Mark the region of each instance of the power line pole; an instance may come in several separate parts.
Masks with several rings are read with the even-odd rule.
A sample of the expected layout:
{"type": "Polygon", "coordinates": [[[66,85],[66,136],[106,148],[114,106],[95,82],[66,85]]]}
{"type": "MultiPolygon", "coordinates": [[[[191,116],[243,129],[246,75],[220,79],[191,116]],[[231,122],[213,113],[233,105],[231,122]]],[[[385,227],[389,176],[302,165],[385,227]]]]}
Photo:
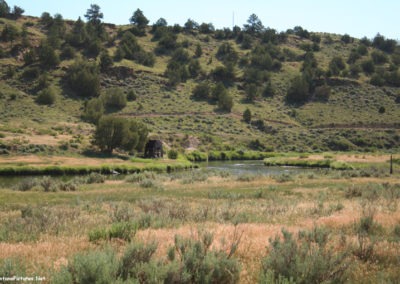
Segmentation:
{"type": "Polygon", "coordinates": [[[391,153],[390,160],[390,175],[394,174],[393,173],[393,158],[391,153]]]}

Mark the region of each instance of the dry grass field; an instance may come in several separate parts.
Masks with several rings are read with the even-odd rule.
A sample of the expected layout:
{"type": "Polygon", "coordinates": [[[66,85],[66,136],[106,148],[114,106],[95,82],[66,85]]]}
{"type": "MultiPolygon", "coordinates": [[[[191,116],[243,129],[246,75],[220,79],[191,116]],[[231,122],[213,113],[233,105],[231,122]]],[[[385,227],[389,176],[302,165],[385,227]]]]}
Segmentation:
{"type": "MultiPolygon", "coordinates": [[[[400,275],[398,271],[400,252],[400,186],[398,173],[393,175],[371,170],[349,170],[343,171],[317,170],[295,175],[285,174],[270,176],[244,174],[235,176],[225,172],[213,172],[201,170],[168,174],[143,173],[130,175],[118,180],[93,179],[93,183],[82,182],[83,176],[67,182],[77,184],[73,191],[56,190],[45,193],[39,180],[29,191],[17,184],[13,189],[1,189],[0,194],[1,205],[0,254],[2,273],[26,273],[23,275],[42,275],[51,282],[59,276],[64,267],[71,267],[78,254],[111,250],[120,258],[131,244],[157,244],[157,248],[151,256],[151,261],[159,261],[158,265],[167,263],[169,251],[176,241],[176,236],[191,240],[201,240],[205,232],[214,235],[210,250],[230,254],[234,248],[231,258],[236,260],[240,267],[240,277],[232,282],[247,283],[263,282],[262,273],[267,269],[263,264],[273,250],[271,242],[285,230],[291,233],[298,244],[302,244],[304,232],[323,232],[326,237],[326,250],[332,249],[335,254],[344,254],[341,281],[351,283],[396,282],[400,275]],[[115,230],[122,224],[130,224],[129,229],[115,230]]],[[[349,161],[369,160],[368,162],[384,160],[388,158],[367,155],[360,157],[343,155],[342,159],[349,161]]]]}

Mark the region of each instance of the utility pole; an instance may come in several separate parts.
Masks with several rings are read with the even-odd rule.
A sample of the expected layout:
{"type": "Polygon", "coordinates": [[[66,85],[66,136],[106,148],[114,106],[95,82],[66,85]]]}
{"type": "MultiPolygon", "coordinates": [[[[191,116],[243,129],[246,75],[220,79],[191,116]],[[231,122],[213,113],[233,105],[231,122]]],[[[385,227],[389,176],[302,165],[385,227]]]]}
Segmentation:
{"type": "Polygon", "coordinates": [[[390,175],[394,174],[393,173],[393,158],[391,153],[390,160],[390,175]]]}

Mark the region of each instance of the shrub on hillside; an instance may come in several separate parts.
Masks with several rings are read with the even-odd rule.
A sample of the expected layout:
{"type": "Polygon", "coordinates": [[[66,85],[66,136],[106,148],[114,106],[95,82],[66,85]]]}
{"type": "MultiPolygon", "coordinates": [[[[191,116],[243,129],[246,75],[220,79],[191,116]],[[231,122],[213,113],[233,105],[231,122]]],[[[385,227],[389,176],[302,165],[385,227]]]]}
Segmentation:
{"type": "Polygon", "coordinates": [[[341,39],[342,42],[347,44],[350,43],[351,43],[355,40],[351,37],[349,36],[351,35],[346,34],[342,36],[341,39]]]}
{"type": "Polygon", "coordinates": [[[94,98],[86,102],[83,117],[86,121],[96,124],[100,118],[104,113],[104,108],[103,101],[98,98],[94,98]]]}
{"type": "Polygon", "coordinates": [[[384,52],[376,50],[371,53],[371,57],[374,63],[377,64],[383,64],[387,63],[389,59],[387,55],[384,52]]]}
{"type": "Polygon", "coordinates": [[[234,65],[229,63],[227,65],[221,66],[217,66],[213,71],[212,69],[211,74],[213,78],[215,81],[230,82],[234,81],[235,78],[234,65]]]}
{"type": "Polygon", "coordinates": [[[127,102],[127,98],[122,89],[120,88],[111,88],[106,91],[106,93],[101,96],[101,99],[106,107],[119,110],[123,109],[126,106],[127,102]]]}
{"type": "Polygon", "coordinates": [[[219,83],[213,88],[212,93],[212,98],[217,100],[218,108],[224,111],[230,112],[233,106],[233,97],[225,87],[223,83],[219,83]]]}
{"type": "Polygon", "coordinates": [[[25,68],[22,74],[22,77],[26,79],[31,80],[35,79],[39,77],[41,72],[40,68],[35,66],[36,67],[29,67],[25,68]]]}
{"type": "Polygon", "coordinates": [[[377,86],[383,86],[385,84],[385,80],[380,74],[376,73],[375,73],[371,76],[370,83],[371,84],[377,86]]]}
{"type": "Polygon", "coordinates": [[[246,108],[245,112],[244,110],[242,117],[243,115],[243,119],[246,123],[250,123],[252,118],[252,114],[250,110],[251,109],[246,108]]]}
{"type": "Polygon", "coordinates": [[[127,95],[127,100],[130,101],[135,101],[137,99],[137,95],[135,91],[134,90],[130,90],[127,95]]]}
{"type": "Polygon", "coordinates": [[[49,87],[39,92],[37,98],[36,97],[36,101],[38,104],[47,105],[51,105],[55,103],[56,99],[56,91],[53,87],[49,87]]]}
{"type": "Polygon", "coordinates": [[[192,93],[193,98],[201,100],[206,100],[210,99],[211,88],[208,82],[203,81],[197,85],[196,86],[193,90],[192,93]]]}
{"type": "Polygon", "coordinates": [[[44,42],[39,46],[38,51],[38,56],[39,60],[43,67],[48,68],[52,68],[56,66],[60,63],[60,60],[58,55],[53,47],[48,43],[44,42]]]}
{"type": "Polygon", "coordinates": [[[304,77],[304,76],[299,75],[292,79],[291,84],[287,93],[286,98],[289,103],[302,103],[306,102],[309,98],[310,94],[309,93],[309,87],[308,83],[304,77]]]}
{"type": "Polygon", "coordinates": [[[100,92],[100,79],[97,65],[78,60],[70,67],[67,73],[66,78],[67,81],[72,90],[79,96],[86,97],[95,97],[99,96],[100,92]]]}
{"type": "Polygon", "coordinates": [[[216,55],[218,59],[224,62],[236,63],[239,57],[238,58],[238,54],[234,48],[233,45],[227,42],[222,44],[219,47],[216,55]]]}
{"type": "Polygon", "coordinates": [[[363,68],[364,73],[368,74],[372,74],[375,70],[375,66],[373,61],[369,59],[364,61],[361,64],[362,70],[363,68]]]}
{"type": "Polygon", "coordinates": [[[337,56],[333,58],[329,64],[329,75],[332,76],[337,76],[341,73],[339,72],[343,70],[346,68],[346,65],[342,57],[338,56],[337,56]]]}
{"type": "Polygon", "coordinates": [[[328,85],[324,84],[324,85],[316,87],[315,92],[315,99],[319,100],[320,101],[328,101],[330,96],[331,90],[331,89],[328,85]]]}
{"type": "Polygon", "coordinates": [[[114,57],[118,61],[124,59],[133,60],[140,64],[147,66],[153,66],[155,62],[155,58],[153,53],[145,52],[139,44],[135,36],[131,32],[127,31],[123,35],[120,43],[114,57]]]}

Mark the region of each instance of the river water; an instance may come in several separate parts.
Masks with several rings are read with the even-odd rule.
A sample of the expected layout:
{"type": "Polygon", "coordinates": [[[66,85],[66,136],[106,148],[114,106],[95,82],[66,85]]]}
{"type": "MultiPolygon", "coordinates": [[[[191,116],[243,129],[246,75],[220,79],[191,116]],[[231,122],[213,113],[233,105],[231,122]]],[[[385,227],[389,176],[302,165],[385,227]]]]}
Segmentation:
{"type": "MultiPolygon", "coordinates": [[[[315,169],[311,169],[291,167],[268,167],[264,165],[262,160],[256,161],[252,160],[252,161],[246,160],[248,161],[219,161],[203,162],[197,163],[201,169],[205,169],[223,171],[229,172],[232,175],[252,174],[257,175],[278,175],[286,173],[289,174],[296,174],[306,172],[315,171],[315,169]]],[[[0,176],[0,188],[11,188],[22,180],[28,178],[41,177],[39,176],[0,176]]],[[[73,178],[73,176],[56,176],[52,177],[59,180],[66,181],[73,178]]],[[[117,176],[112,176],[112,179],[124,179],[126,175],[119,175],[117,176]]]]}
{"type": "Polygon", "coordinates": [[[311,169],[304,168],[290,167],[269,167],[265,166],[262,160],[248,160],[244,161],[216,161],[196,163],[202,168],[206,168],[212,170],[220,170],[229,172],[234,175],[246,174],[273,175],[279,175],[285,173],[291,174],[295,174],[305,172],[310,172],[311,169]]]}

